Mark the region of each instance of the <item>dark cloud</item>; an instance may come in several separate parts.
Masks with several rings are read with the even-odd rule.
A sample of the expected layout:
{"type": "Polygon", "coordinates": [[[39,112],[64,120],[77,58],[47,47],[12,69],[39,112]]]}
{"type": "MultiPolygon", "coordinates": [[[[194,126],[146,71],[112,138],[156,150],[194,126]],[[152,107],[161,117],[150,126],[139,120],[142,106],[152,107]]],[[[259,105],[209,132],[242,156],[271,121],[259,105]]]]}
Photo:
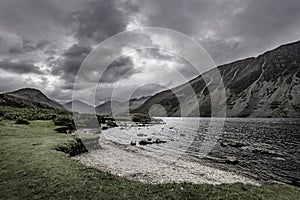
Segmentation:
{"type": "Polygon", "coordinates": [[[81,64],[85,58],[90,52],[92,50],[91,47],[77,44],[73,44],[69,49],[65,50],[61,56],[58,60],[53,60],[53,57],[49,57],[50,63],[53,67],[52,70],[52,74],[61,76],[65,81],[70,82],[74,82],[74,78],[77,73],[78,69],[79,69],[81,64]]]}
{"type": "Polygon", "coordinates": [[[129,14],[133,14],[127,10],[134,11],[128,2],[123,3],[113,0],[106,0],[104,1],[99,1],[91,2],[86,8],[79,11],[75,12],[70,15],[72,26],[73,24],[73,31],[76,38],[80,41],[87,41],[91,40],[98,43],[111,36],[125,30],[125,29],[129,22],[129,14]]]}
{"type": "Polygon", "coordinates": [[[112,83],[118,81],[120,78],[125,79],[129,77],[133,74],[138,73],[138,71],[134,69],[134,65],[132,60],[130,57],[122,56],[111,64],[108,67],[105,71],[100,79],[99,83],[112,83]]]}
{"type": "Polygon", "coordinates": [[[80,44],[75,44],[72,46],[67,50],[63,53],[63,56],[70,58],[79,57],[85,56],[90,53],[91,49],[91,47],[79,45],[80,44]]]}
{"type": "Polygon", "coordinates": [[[0,76],[0,93],[2,93],[12,91],[18,89],[20,89],[20,87],[25,86],[29,87],[29,83],[19,78],[17,78],[14,76],[0,76]],[[11,80],[13,79],[14,81],[11,80]]]}
{"type": "Polygon", "coordinates": [[[209,0],[192,0],[188,1],[172,0],[146,0],[140,2],[140,9],[147,26],[156,26],[168,28],[176,30],[186,34],[200,42],[206,48],[217,64],[227,62],[245,57],[255,56],[265,51],[285,43],[291,42],[295,40],[299,40],[300,22],[300,2],[297,0],[289,0],[285,1],[275,0],[267,0],[263,1],[251,0],[217,0],[213,1],[209,0]]]}
{"type": "MultiPolygon", "coordinates": [[[[53,67],[51,72],[52,74],[60,77],[64,83],[61,89],[68,90],[72,90],[75,78],[81,65],[83,61],[90,52],[92,47],[86,46],[82,46],[78,44],[75,44],[68,49],[62,54],[61,58],[57,60],[52,57],[48,57],[48,61],[53,67]]],[[[134,68],[133,62],[130,57],[122,56],[110,64],[104,72],[103,75],[98,74],[97,67],[102,67],[96,64],[93,69],[89,69],[88,71],[84,70],[85,71],[80,74],[84,74],[84,82],[94,82],[100,78],[100,83],[112,83],[117,81],[121,78],[124,79],[128,78],[128,77],[133,74],[138,72],[132,68],[134,68]]],[[[86,83],[82,83],[83,85],[86,83]]]]}
{"type": "Polygon", "coordinates": [[[25,61],[12,61],[7,59],[3,59],[5,60],[0,61],[0,69],[5,71],[14,73],[19,74],[30,74],[28,73],[37,74],[43,74],[43,70],[42,72],[39,67],[31,63],[29,63],[25,61]]]}
{"type": "Polygon", "coordinates": [[[37,51],[43,51],[49,44],[50,46],[50,42],[46,40],[43,40],[36,42],[29,40],[28,38],[22,37],[21,40],[20,44],[17,44],[10,48],[9,51],[11,53],[16,54],[29,53],[37,51]]]}
{"type": "Polygon", "coordinates": [[[246,8],[243,12],[238,13],[232,22],[233,29],[235,33],[246,38],[261,39],[267,39],[268,41],[276,35],[281,35],[282,31],[286,31],[290,26],[299,25],[300,13],[299,14],[300,6],[300,2],[297,0],[286,0],[283,4],[283,2],[279,0],[265,1],[260,1],[259,2],[251,0],[248,4],[246,8]]]}
{"type": "MultiPolygon", "coordinates": [[[[177,0],[88,0],[66,0],[62,1],[56,0],[49,1],[33,0],[1,0],[0,5],[0,61],[0,69],[5,71],[13,77],[21,77],[17,74],[38,74],[52,77],[47,79],[15,82],[21,86],[29,85],[33,87],[39,87],[43,81],[55,88],[52,92],[47,91],[52,97],[62,100],[69,97],[73,88],[74,79],[82,62],[94,46],[106,39],[129,28],[145,26],[154,26],[173,29],[186,34],[203,45],[216,63],[220,64],[246,57],[254,56],[280,45],[299,39],[300,27],[300,0],[213,0],[191,0],[187,1],[177,0]],[[39,63],[44,69],[47,65],[51,74],[45,74],[33,63],[39,63]]],[[[136,63],[147,65],[162,65],[168,80],[170,87],[177,82],[170,71],[175,69],[181,74],[188,78],[198,74],[187,62],[178,56],[154,50],[140,52],[140,57],[144,57],[144,61],[136,63]],[[165,63],[169,63],[170,69],[166,69],[165,63]]],[[[105,72],[100,81],[103,98],[108,98],[113,85],[120,79],[129,79],[134,74],[139,74],[138,85],[144,84],[141,79],[151,77],[151,70],[146,73],[138,71],[131,57],[123,56],[113,62],[105,72]]],[[[112,54],[108,51],[107,55],[103,55],[95,60],[95,67],[86,72],[81,88],[88,87],[88,82],[98,78],[97,69],[104,61],[110,60],[112,54]]],[[[136,36],[128,38],[134,48],[146,44],[145,37],[136,36]]],[[[139,95],[154,93],[158,90],[156,86],[140,89],[139,95]]],[[[128,91],[129,86],[123,85],[120,97],[128,91]]],[[[158,74],[153,82],[162,83],[158,74]]],[[[7,83],[7,88],[17,89],[15,84],[10,87],[7,83]]],[[[122,41],[118,41],[119,45],[113,47],[122,47],[122,41]]],[[[1,77],[1,84],[8,78],[1,77]]],[[[165,41],[153,41],[159,44],[165,41]]]]}

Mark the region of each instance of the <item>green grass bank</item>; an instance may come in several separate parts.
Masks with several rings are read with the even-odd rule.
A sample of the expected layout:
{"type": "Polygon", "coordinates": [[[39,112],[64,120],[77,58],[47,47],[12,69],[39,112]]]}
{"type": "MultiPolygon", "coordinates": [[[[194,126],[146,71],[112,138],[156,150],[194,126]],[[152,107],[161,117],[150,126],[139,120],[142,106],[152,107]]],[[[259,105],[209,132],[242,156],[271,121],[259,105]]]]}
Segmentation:
{"type": "Polygon", "coordinates": [[[55,127],[52,121],[30,121],[30,125],[17,125],[14,121],[2,120],[0,123],[0,199],[248,199],[300,199],[300,189],[289,185],[279,185],[275,184],[258,186],[239,184],[208,185],[180,184],[176,184],[150,185],[128,180],[84,166],[71,159],[68,154],[55,150],[59,146],[72,146],[76,141],[72,135],[58,133],[54,131],[55,127]]]}

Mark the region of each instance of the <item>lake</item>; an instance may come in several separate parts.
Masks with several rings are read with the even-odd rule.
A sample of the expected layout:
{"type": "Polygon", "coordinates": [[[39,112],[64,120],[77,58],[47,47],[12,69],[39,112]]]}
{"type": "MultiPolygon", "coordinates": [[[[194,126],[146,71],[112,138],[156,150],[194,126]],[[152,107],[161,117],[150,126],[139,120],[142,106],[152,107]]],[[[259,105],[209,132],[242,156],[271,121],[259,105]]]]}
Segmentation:
{"type": "Polygon", "coordinates": [[[147,151],[168,154],[179,157],[192,160],[203,164],[230,171],[253,178],[260,180],[275,180],[287,183],[300,180],[300,119],[273,119],[269,118],[265,119],[232,118],[228,118],[224,121],[221,119],[199,118],[168,118],[160,118],[166,123],[157,125],[145,126],[134,126],[124,123],[119,123],[120,127],[102,132],[105,138],[114,142],[122,144],[129,144],[133,141],[137,143],[137,147],[141,148],[147,151]],[[153,141],[157,139],[167,142],[158,144],[139,145],[139,141],[153,141]]]}

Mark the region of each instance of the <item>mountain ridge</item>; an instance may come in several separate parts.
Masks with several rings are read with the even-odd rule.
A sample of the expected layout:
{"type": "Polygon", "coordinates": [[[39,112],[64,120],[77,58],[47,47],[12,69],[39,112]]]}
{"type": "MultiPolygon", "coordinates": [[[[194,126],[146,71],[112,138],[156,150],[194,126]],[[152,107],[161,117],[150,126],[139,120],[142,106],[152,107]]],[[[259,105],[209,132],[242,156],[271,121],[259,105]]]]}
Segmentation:
{"type": "Polygon", "coordinates": [[[95,111],[95,110],[94,106],[88,104],[79,100],[73,100],[68,102],[64,104],[63,103],[63,107],[70,111],[74,112],[83,113],[94,113],[95,111]],[[74,105],[75,103],[75,107],[74,105]]]}
{"type": "Polygon", "coordinates": [[[22,88],[17,90],[16,90],[2,94],[3,95],[7,95],[12,96],[18,98],[25,99],[28,101],[34,102],[47,105],[48,106],[51,108],[63,110],[65,110],[65,108],[59,103],[47,97],[44,93],[37,89],[33,88],[22,88]]]}
{"type": "Polygon", "coordinates": [[[111,115],[113,111],[114,113],[112,114],[117,115],[124,115],[129,114],[131,110],[135,109],[143,103],[150,97],[146,96],[145,97],[143,96],[144,97],[130,99],[129,101],[108,101],[101,104],[95,107],[97,113],[99,114],[106,115],[111,115]]]}
{"type": "MultiPolygon", "coordinates": [[[[193,111],[190,116],[195,116],[200,112],[201,116],[211,116],[211,104],[209,92],[205,82],[202,78],[203,76],[212,77],[212,82],[208,84],[212,88],[211,95],[216,97],[219,91],[217,91],[218,83],[217,79],[218,71],[221,75],[225,86],[227,99],[227,117],[300,117],[299,87],[300,75],[300,40],[289,44],[285,44],[264,53],[256,57],[252,57],[221,65],[204,73],[188,82],[178,86],[170,90],[166,90],[156,94],[149,99],[142,105],[131,112],[143,113],[147,114],[153,105],[161,105],[166,111],[165,116],[182,116],[180,112],[180,106],[175,94],[171,91],[175,91],[179,94],[184,94],[184,90],[187,89],[187,85],[191,85],[199,99],[199,112],[193,111]]],[[[153,115],[160,116],[159,109],[154,110],[153,115]]],[[[187,95],[186,101],[192,96],[187,95]]]]}

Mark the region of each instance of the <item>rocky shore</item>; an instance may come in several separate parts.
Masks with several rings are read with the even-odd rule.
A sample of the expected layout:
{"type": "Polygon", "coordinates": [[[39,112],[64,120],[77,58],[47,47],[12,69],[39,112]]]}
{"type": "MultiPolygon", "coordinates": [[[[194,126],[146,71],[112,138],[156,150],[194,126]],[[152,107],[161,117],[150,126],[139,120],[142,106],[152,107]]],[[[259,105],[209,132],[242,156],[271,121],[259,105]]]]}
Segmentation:
{"type": "Polygon", "coordinates": [[[242,182],[240,183],[259,185],[259,182],[236,174],[232,172],[222,170],[202,165],[201,164],[180,158],[173,155],[167,155],[163,153],[152,152],[136,146],[120,144],[101,138],[99,141],[100,149],[86,153],[72,158],[88,166],[92,167],[133,180],[142,182],[155,184],[173,182],[188,182],[200,184],[217,184],[242,182]]]}

